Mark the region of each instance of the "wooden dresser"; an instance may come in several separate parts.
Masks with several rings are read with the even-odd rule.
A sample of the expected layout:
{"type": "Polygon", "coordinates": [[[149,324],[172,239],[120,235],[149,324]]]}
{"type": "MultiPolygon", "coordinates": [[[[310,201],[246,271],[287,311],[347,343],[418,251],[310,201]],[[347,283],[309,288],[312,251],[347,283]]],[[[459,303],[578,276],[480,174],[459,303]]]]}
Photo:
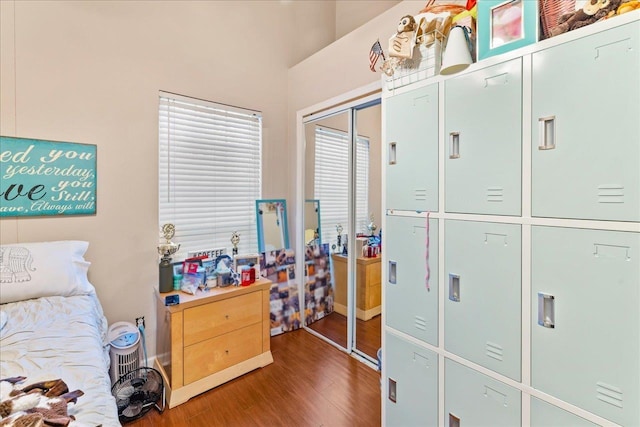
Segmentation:
{"type": "Polygon", "coordinates": [[[157,293],[157,355],[155,366],[163,375],[167,392],[167,405],[172,408],[185,402],[192,397],[255,369],[266,366],[274,361],[270,352],[269,302],[270,280],[261,279],[248,287],[234,287],[214,288],[205,293],[198,291],[196,295],[189,295],[181,292],[157,293]],[[173,294],[180,295],[180,305],[165,306],[165,297],[173,294]]]}
{"type": "MultiPolygon", "coordinates": [[[[369,258],[359,257],[356,261],[356,318],[363,320],[368,320],[381,313],[381,256],[369,258]]],[[[334,307],[335,311],[346,316],[347,312],[347,257],[340,254],[332,254],[335,288],[335,296],[334,307]]]]}

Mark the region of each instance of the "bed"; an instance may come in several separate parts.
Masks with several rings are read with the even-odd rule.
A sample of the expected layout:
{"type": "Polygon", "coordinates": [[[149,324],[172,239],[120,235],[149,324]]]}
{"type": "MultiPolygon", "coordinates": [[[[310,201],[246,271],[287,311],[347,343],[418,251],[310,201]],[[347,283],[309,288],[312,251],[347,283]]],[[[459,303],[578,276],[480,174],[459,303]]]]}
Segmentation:
{"type": "Polygon", "coordinates": [[[6,245],[0,247],[0,380],[13,377],[25,377],[24,381],[14,384],[16,388],[43,381],[61,379],[68,387],[68,391],[80,390],[84,393],[75,402],[67,405],[68,415],[74,418],[68,425],[73,427],[96,426],[120,426],[115,402],[111,394],[108,347],[106,338],[107,322],[94,288],[87,278],[89,264],[83,257],[88,246],[88,242],[70,241],[6,245]]]}

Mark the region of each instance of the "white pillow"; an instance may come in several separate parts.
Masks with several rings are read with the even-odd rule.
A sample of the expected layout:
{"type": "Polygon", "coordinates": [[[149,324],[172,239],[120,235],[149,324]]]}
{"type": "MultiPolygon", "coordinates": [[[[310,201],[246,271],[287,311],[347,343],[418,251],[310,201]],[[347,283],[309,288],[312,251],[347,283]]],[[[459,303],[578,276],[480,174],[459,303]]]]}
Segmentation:
{"type": "Polygon", "coordinates": [[[82,241],[55,241],[56,242],[20,243],[0,246],[0,303],[5,303],[48,296],[62,296],[85,295],[96,291],[88,280],[87,274],[90,263],[83,258],[88,246],[88,242],[82,241]]]}

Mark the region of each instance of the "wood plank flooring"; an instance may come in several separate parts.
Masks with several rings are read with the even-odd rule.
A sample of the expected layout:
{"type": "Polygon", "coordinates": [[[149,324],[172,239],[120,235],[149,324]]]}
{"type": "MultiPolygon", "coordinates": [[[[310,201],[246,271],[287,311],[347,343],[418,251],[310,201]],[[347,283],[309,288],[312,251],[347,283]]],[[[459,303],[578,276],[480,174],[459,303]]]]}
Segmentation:
{"type": "MultiPolygon", "coordinates": [[[[381,346],[381,316],[379,315],[367,321],[356,319],[356,348],[375,359],[377,356],[377,351],[381,346]]],[[[314,322],[308,327],[340,345],[346,348],[347,336],[347,318],[336,312],[332,312],[324,318],[314,322]]]]}
{"type": "Polygon", "coordinates": [[[274,363],[263,368],[256,370],[191,399],[184,404],[160,413],[153,409],[142,418],[126,425],[133,427],[191,426],[256,427],[307,427],[372,427],[381,425],[380,374],[357,360],[304,330],[298,330],[270,338],[274,363]]]}

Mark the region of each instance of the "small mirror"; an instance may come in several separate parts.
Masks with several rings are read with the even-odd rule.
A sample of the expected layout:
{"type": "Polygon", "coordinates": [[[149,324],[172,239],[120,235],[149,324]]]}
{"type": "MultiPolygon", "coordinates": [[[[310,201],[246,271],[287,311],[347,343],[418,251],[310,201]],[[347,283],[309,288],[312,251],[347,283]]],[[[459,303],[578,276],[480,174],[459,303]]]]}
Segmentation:
{"type": "Polygon", "coordinates": [[[320,201],[316,199],[307,199],[305,202],[305,208],[304,212],[305,218],[305,245],[318,245],[322,243],[320,227],[320,201]]]}
{"type": "Polygon", "coordinates": [[[270,199],[268,200],[256,200],[256,211],[258,242],[258,252],[264,252],[289,248],[289,243],[286,207],[286,200],[282,199],[270,199]]]}

